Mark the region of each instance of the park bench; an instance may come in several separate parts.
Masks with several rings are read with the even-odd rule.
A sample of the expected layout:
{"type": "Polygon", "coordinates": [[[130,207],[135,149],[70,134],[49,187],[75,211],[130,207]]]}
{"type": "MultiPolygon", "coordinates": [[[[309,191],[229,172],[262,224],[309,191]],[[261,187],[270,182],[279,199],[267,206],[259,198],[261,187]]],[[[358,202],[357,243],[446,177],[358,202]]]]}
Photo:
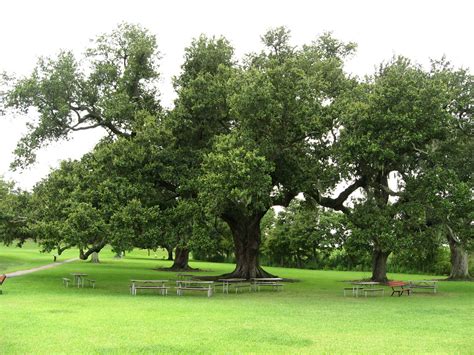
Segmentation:
{"type": "Polygon", "coordinates": [[[405,291],[409,297],[410,293],[411,295],[411,288],[409,284],[405,282],[401,281],[389,281],[386,285],[392,288],[392,292],[391,296],[395,295],[393,294],[398,294],[398,296],[401,296],[405,291]]]}
{"type": "Polygon", "coordinates": [[[381,292],[383,297],[384,295],[384,289],[380,288],[364,288],[362,291],[364,294],[366,298],[368,294],[371,294],[376,295],[377,292],[381,292]]]}
{"type": "Polygon", "coordinates": [[[62,278],[63,284],[66,288],[67,287],[69,286],[69,282],[72,281],[68,278],[62,278]]]}
{"type": "MultiPolygon", "coordinates": [[[[0,275],[0,286],[4,283],[7,277],[6,275],[0,275]]],[[[0,288],[0,294],[2,294],[2,290],[0,288]]]]}

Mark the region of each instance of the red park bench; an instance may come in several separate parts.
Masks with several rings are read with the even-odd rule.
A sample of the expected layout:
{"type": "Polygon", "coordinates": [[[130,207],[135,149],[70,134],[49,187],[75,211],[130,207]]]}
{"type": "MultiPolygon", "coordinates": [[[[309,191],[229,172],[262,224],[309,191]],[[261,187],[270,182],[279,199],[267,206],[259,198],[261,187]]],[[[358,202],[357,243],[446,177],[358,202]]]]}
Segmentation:
{"type": "MultiPolygon", "coordinates": [[[[7,277],[6,275],[0,275],[0,286],[3,284],[7,277]]],[[[2,294],[2,290],[0,288],[0,294],[2,294]]]]}
{"type": "Polygon", "coordinates": [[[408,283],[401,281],[389,281],[388,283],[387,281],[387,286],[391,287],[393,292],[392,292],[391,296],[392,296],[396,293],[400,296],[405,292],[408,294],[406,295],[410,295],[412,290],[411,289],[410,285],[408,283]]]}

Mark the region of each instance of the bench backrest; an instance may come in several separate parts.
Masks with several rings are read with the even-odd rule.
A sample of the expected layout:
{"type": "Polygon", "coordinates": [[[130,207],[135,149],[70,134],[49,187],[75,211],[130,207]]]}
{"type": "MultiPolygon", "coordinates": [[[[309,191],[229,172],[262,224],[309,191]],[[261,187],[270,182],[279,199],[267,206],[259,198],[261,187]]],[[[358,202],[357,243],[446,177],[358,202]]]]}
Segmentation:
{"type": "Polygon", "coordinates": [[[7,277],[6,275],[0,275],[0,284],[1,286],[7,277]]]}
{"type": "Polygon", "coordinates": [[[391,281],[386,284],[389,286],[404,286],[408,284],[402,281],[391,281]]]}

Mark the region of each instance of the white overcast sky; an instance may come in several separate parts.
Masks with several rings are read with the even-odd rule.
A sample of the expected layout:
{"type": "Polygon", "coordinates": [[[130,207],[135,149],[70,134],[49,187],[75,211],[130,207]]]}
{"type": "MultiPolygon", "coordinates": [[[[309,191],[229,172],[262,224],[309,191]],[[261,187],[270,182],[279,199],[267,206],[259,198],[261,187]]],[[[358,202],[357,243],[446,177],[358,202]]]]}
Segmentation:
{"type": "MultiPolygon", "coordinates": [[[[173,99],[171,77],[179,73],[184,47],[188,46],[193,38],[202,34],[224,36],[231,41],[239,58],[246,53],[260,49],[260,35],[271,28],[283,25],[289,27],[295,45],[311,42],[318,35],[326,31],[332,31],[334,36],[345,41],[355,41],[358,45],[357,53],[347,66],[347,71],[360,76],[372,73],[376,65],[396,54],[404,55],[423,65],[428,65],[430,58],[439,58],[445,54],[454,65],[474,68],[473,22],[474,0],[431,1],[415,0],[360,0],[356,1],[344,0],[309,1],[303,0],[242,0],[238,1],[208,0],[185,1],[107,0],[56,0],[2,0],[0,4],[0,70],[19,75],[27,75],[33,67],[38,56],[53,56],[61,49],[70,49],[80,55],[91,39],[97,35],[110,31],[123,21],[141,24],[157,36],[158,44],[163,57],[161,61],[161,90],[163,104],[169,107],[173,99]]],[[[16,143],[25,131],[25,120],[20,117],[0,117],[0,175],[17,182],[18,186],[28,189],[55,167],[61,159],[78,158],[91,149],[102,134],[101,130],[82,132],[70,141],[53,144],[39,152],[37,164],[24,172],[10,172],[9,166],[16,143]]]]}

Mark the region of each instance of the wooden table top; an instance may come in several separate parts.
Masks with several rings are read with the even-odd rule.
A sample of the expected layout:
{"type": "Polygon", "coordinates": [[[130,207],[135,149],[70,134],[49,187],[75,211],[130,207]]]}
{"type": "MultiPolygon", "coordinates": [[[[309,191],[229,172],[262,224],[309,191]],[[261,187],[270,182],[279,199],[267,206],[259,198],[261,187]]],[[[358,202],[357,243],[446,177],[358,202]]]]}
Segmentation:
{"type": "Polygon", "coordinates": [[[193,280],[176,280],[176,282],[181,283],[187,283],[204,284],[212,284],[215,282],[213,281],[209,281],[193,280]]]}
{"type": "Polygon", "coordinates": [[[150,283],[162,283],[169,282],[169,280],[129,280],[132,282],[150,283]]]}

